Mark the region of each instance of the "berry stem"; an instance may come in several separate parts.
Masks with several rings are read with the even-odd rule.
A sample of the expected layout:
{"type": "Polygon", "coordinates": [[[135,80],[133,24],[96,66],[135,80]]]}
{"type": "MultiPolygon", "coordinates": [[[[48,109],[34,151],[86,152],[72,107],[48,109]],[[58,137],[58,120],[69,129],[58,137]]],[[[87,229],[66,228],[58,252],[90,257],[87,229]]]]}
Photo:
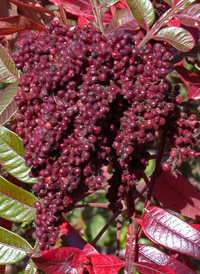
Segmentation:
{"type": "Polygon", "coordinates": [[[106,224],[97,235],[92,241],[91,244],[92,245],[94,246],[103,234],[108,228],[111,224],[111,223],[115,221],[116,218],[120,215],[122,211],[118,211],[117,213],[113,214],[113,215],[108,221],[106,224]]]}
{"type": "Polygon", "coordinates": [[[97,25],[99,28],[102,34],[104,34],[104,28],[100,12],[101,12],[100,7],[98,5],[96,0],[93,0],[94,9],[94,13],[96,13],[96,14],[95,18],[96,16],[97,25]]]}
{"type": "Polygon", "coordinates": [[[75,208],[88,207],[93,207],[104,208],[108,209],[108,205],[110,204],[106,203],[107,204],[99,203],[89,203],[87,204],[79,204],[74,206],[75,208]]]}
{"type": "Polygon", "coordinates": [[[103,6],[109,1],[107,0],[103,1],[100,5],[99,3],[99,9],[103,8],[103,6]]]}
{"type": "Polygon", "coordinates": [[[119,215],[117,218],[117,241],[116,246],[117,244],[116,251],[116,256],[119,257],[120,242],[120,238],[122,225],[123,218],[122,215],[119,215]]]}
{"type": "Polygon", "coordinates": [[[184,0],[184,1],[171,8],[171,10],[168,10],[161,18],[156,21],[150,30],[151,31],[148,31],[146,35],[137,47],[141,48],[151,39],[153,39],[153,37],[155,34],[157,32],[173,18],[186,3],[187,5],[188,0],[184,0]]]}
{"type": "Polygon", "coordinates": [[[129,191],[127,195],[127,213],[128,219],[131,219],[134,213],[135,213],[134,200],[134,191],[133,186],[131,186],[129,191]]]}

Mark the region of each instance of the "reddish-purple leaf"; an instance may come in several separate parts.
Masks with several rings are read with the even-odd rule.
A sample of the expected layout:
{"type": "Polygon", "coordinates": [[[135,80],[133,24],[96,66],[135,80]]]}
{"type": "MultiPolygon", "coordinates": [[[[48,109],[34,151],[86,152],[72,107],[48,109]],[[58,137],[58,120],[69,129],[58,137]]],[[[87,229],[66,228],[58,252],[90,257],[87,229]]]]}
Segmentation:
{"type": "Polygon", "coordinates": [[[69,5],[73,5],[75,7],[83,9],[91,8],[92,10],[92,6],[89,0],[50,0],[50,2],[51,2],[55,5],[63,5],[61,6],[69,5]]]}
{"type": "Polygon", "coordinates": [[[73,273],[77,273],[82,274],[85,267],[85,265],[87,265],[90,263],[84,252],[77,248],[69,247],[61,247],[59,248],[53,249],[47,252],[43,252],[41,256],[39,257],[32,257],[32,259],[38,268],[44,272],[46,274],[58,274],[73,273]]]}
{"type": "Polygon", "coordinates": [[[62,238],[66,246],[79,248],[80,249],[83,251],[86,256],[88,256],[94,254],[99,254],[99,252],[91,245],[84,240],[79,234],[68,222],[64,222],[60,227],[62,238]]]}
{"type": "Polygon", "coordinates": [[[131,30],[137,30],[140,28],[139,24],[138,24],[136,19],[134,18],[132,14],[128,8],[124,8],[124,9],[118,11],[111,21],[107,29],[106,33],[109,34],[116,30],[124,30],[122,29],[131,30]]]}
{"type": "Polygon", "coordinates": [[[172,257],[168,255],[156,248],[152,246],[144,245],[139,245],[138,257],[138,261],[140,262],[153,263],[155,264],[164,266],[168,266],[172,269],[173,269],[176,274],[194,274],[196,273],[179,261],[172,257]]]}
{"type": "Polygon", "coordinates": [[[10,34],[23,30],[27,29],[32,30],[45,30],[47,29],[43,26],[23,16],[18,15],[13,17],[1,18],[0,21],[0,35],[6,35],[10,34]]]}
{"type": "Polygon", "coordinates": [[[158,177],[155,183],[153,194],[156,198],[166,206],[171,209],[185,216],[196,220],[200,220],[200,195],[191,183],[183,176],[177,171],[177,177],[173,176],[170,171],[163,171],[160,177],[158,177]]]}
{"type": "Polygon", "coordinates": [[[135,259],[136,247],[136,240],[135,223],[133,222],[132,221],[129,225],[127,234],[126,243],[126,250],[125,255],[126,265],[124,273],[127,274],[127,273],[132,274],[133,272],[133,267],[132,263],[133,263],[135,259]]]}
{"type": "Polygon", "coordinates": [[[171,268],[167,266],[163,266],[150,263],[142,262],[133,263],[134,266],[140,274],[176,274],[171,268]]]}
{"type": "Polygon", "coordinates": [[[125,262],[116,257],[109,255],[98,255],[94,254],[94,255],[87,256],[88,259],[90,259],[90,262],[92,266],[94,273],[95,274],[116,274],[121,268],[125,266],[125,262]]]}
{"type": "Polygon", "coordinates": [[[200,87],[198,86],[191,86],[188,90],[188,95],[189,99],[194,100],[200,100],[200,87]]]}
{"type": "Polygon", "coordinates": [[[170,26],[172,27],[166,27],[159,30],[153,38],[156,40],[160,41],[164,41],[170,44],[174,47],[180,51],[185,52],[189,51],[190,50],[194,47],[195,43],[194,39],[190,32],[182,28],[178,27],[170,26]]]}
{"type": "Polygon", "coordinates": [[[182,253],[186,255],[194,257],[200,259],[200,232],[185,222],[161,208],[153,206],[146,208],[141,219],[138,219],[138,222],[141,226],[144,233],[149,240],[156,244],[160,245],[173,251],[182,253]]]}
{"type": "Polygon", "coordinates": [[[200,4],[194,4],[192,5],[191,5],[182,11],[182,12],[177,14],[176,17],[180,22],[181,23],[187,26],[200,28],[200,4]]]}
{"type": "Polygon", "coordinates": [[[88,24],[89,22],[89,20],[84,17],[80,16],[79,16],[77,21],[78,25],[88,24]]]}
{"type": "Polygon", "coordinates": [[[35,11],[41,13],[47,13],[53,15],[53,12],[50,10],[41,6],[32,5],[25,3],[23,3],[18,0],[9,0],[7,1],[11,2],[20,8],[21,8],[31,11],[35,11]]]}
{"type": "Polygon", "coordinates": [[[174,71],[175,69],[178,73],[181,79],[188,88],[191,84],[200,84],[200,76],[196,74],[195,73],[190,71],[186,68],[185,68],[184,64],[180,65],[175,65],[174,67],[174,71]]]}

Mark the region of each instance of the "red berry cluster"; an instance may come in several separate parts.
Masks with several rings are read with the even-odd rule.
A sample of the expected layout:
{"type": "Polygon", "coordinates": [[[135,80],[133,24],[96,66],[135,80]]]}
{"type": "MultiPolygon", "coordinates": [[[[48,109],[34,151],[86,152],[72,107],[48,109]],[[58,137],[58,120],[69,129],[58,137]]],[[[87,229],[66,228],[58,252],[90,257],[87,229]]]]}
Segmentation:
{"type": "MultiPolygon", "coordinates": [[[[168,137],[172,141],[172,146],[176,146],[176,131],[181,128],[184,136],[186,128],[186,118],[181,118],[181,109],[176,102],[177,88],[173,89],[171,85],[165,80],[170,64],[171,51],[166,50],[162,43],[148,44],[141,48],[137,48],[141,38],[125,32],[116,32],[108,37],[104,36],[91,25],[77,26],[72,30],[66,26],[61,26],[57,21],[53,21],[47,28],[46,32],[37,32],[26,37],[22,45],[18,45],[18,52],[13,57],[17,67],[23,71],[19,84],[21,88],[15,97],[19,110],[17,117],[17,134],[22,137],[25,150],[26,165],[32,167],[30,175],[37,178],[38,183],[34,185],[33,189],[41,199],[41,203],[36,201],[35,206],[37,213],[35,224],[37,228],[36,232],[41,250],[47,250],[54,244],[59,232],[59,225],[67,212],[73,208],[75,203],[80,200],[89,189],[97,190],[102,187],[103,177],[103,167],[109,164],[113,169],[113,174],[109,182],[110,186],[107,196],[112,210],[116,211],[122,208],[122,202],[133,184],[142,178],[149,159],[149,151],[154,145],[156,132],[164,128],[168,120],[173,121],[173,130],[168,137]]],[[[187,131],[193,135],[195,130],[188,127],[187,131]]],[[[190,147],[196,143],[192,142],[190,147]]]]}

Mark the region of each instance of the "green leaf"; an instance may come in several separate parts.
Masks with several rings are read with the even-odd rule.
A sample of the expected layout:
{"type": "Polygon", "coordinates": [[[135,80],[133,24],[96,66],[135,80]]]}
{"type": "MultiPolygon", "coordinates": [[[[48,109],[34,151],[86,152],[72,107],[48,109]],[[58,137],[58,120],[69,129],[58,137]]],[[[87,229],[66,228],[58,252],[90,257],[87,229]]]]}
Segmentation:
{"type": "Polygon", "coordinates": [[[139,29],[140,28],[139,24],[138,24],[136,19],[134,18],[132,14],[128,8],[124,8],[124,9],[119,10],[113,18],[110,23],[107,29],[106,33],[109,34],[116,30],[121,30],[125,29],[128,30],[132,30],[134,31],[139,29]]]}
{"type": "Polygon", "coordinates": [[[25,166],[25,162],[23,157],[24,153],[24,150],[21,139],[14,133],[6,128],[0,125],[0,163],[7,171],[9,173],[14,177],[25,183],[35,183],[37,182],[36,178],[30,178],[29,176],[30,168],[29,168],[25,166]]]}
{"type": "Polygon", "coordinates": [[[6,123],[15,113],[17,111],[17,107],[14,97],[19,89],[21,89],[17,86],[17,82],[13,82],[15,83],[9,85],[8,87],[1,91],[0,92],[0,124],[2,125],[6,123]]]}
{"type": "Polygon", "coordinates": [[[14,264],[15,263],[23,259],[27,254],[28,253],[33,253],[34,251],[31,245],[25,240],[21,237],[14,233],[4,228],[0,227],[0,265],[14,264]]]}
{"type": "Polygon", "coordinates": [[[34,202],[39,200],[34,196],[34,195],[11,183],[1,176],[0,177],[0,217],[15,222],[29,222],[35,219],[36,215],[34,207],[34,202]]]}
{"type": "Polygon", "coordinates": [[[6,49],[0,44],[0,82],[7,83],[12,83],[18,80],[19,78],[19,73],[15,66],[6,49]]]}
{"type": "MultiPolygon", "coordinates": [[[[103,227],[104,226],[106,225],[106,221],[102,215],[100,214],[95,214],[90,222],[89,226],[92,238],[94,239],[103,227]]],[[[107,229],[98,241],[97,244],[97,245],[101,246],[105,245],[106,242],[109,237],[109,233],[107,229]]]]}
{"type": "Polygon", "coordinates": [[[37,272],[37,268],[33,261],[31,260],[33,259],[29,259],[28,263],[27,264],[25,269],[24,274],[35,274],[37,272]]]}
{"type": "Polygon", "coordinates": [[[194,47],[195,43],[193,36],[192,37],[191,33],[184,29],[179,27],[175,27],[171,26],[173,27],[168,27],[164,28],[157,32],[157,34],[152,38],[159,41],[164,41],[170,44],[180,51],[185,52],[189,51],[194,47]]]}
{"type": "Polygon", "coordinates": [[[188,7],[182,12],[176,15],[176,17],[179,21],[181,23],[184,25],[191,27],[200,27],[200,4],[195,4],[188,7]]]}
{"type": "Polygon", "coordinates": [[[125,0],[125,1],[127,4],[134,17],[138,22],[139,25],[147,31],[148,31],[150,26],[154,23],[155,19],[155,12],[152,4],[150,0],[125,0]]]}
{"type": "MultiPolygon", "coordinates": [[[[118,0],[110,0],[106,1],[106,3],[102,6],[105,7],[110,7],[117,3],[118,2],[120,1],[118,0]]],[[[99,1],[101,4],[105,2],[105,0],[99,0],[99,1]]]]}

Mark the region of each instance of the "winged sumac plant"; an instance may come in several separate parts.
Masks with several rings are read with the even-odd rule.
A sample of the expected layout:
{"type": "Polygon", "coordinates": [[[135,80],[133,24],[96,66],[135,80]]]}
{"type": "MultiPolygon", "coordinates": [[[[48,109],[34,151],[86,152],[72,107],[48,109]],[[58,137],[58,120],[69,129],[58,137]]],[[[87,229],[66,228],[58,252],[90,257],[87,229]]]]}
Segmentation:
{"type": "Polygon", "coordinates": [[[133,273],[192,274],[199,270],[196,261],[200,259],[200,249],[199,138],[199,101],[200,97],[199,48],[200,1],[190,0],[50,0],[47,6],[46,1],[26,0],[2,0],[2,9],[0,21],[0,196],[0,274],[6,273],[6,265],[12,265],[24,259],[25,274],[45,273],[50,274],[82,273],[97,274],[133,273]],[[107,240],[116,250],[116,256],[112,253],[100,254],[107,240]],[[83,221],[88,207],[88,219],[93,214],[93,222],[83,221]],[[124,254],[118,257],[121,243],[126,246],[124,254]],[[73,214],[77,216],[75,224],[77,229],[72,226],[73,214]],[[116,242],[113,238],[114,221],[116,228],[116,242]],[[112,237],[108,230],[112,225],[112,237]],[[125,231],[125,239],[119,235],[125,231]],[[95,247],[98,241],[98,251],[95,247]]]}

